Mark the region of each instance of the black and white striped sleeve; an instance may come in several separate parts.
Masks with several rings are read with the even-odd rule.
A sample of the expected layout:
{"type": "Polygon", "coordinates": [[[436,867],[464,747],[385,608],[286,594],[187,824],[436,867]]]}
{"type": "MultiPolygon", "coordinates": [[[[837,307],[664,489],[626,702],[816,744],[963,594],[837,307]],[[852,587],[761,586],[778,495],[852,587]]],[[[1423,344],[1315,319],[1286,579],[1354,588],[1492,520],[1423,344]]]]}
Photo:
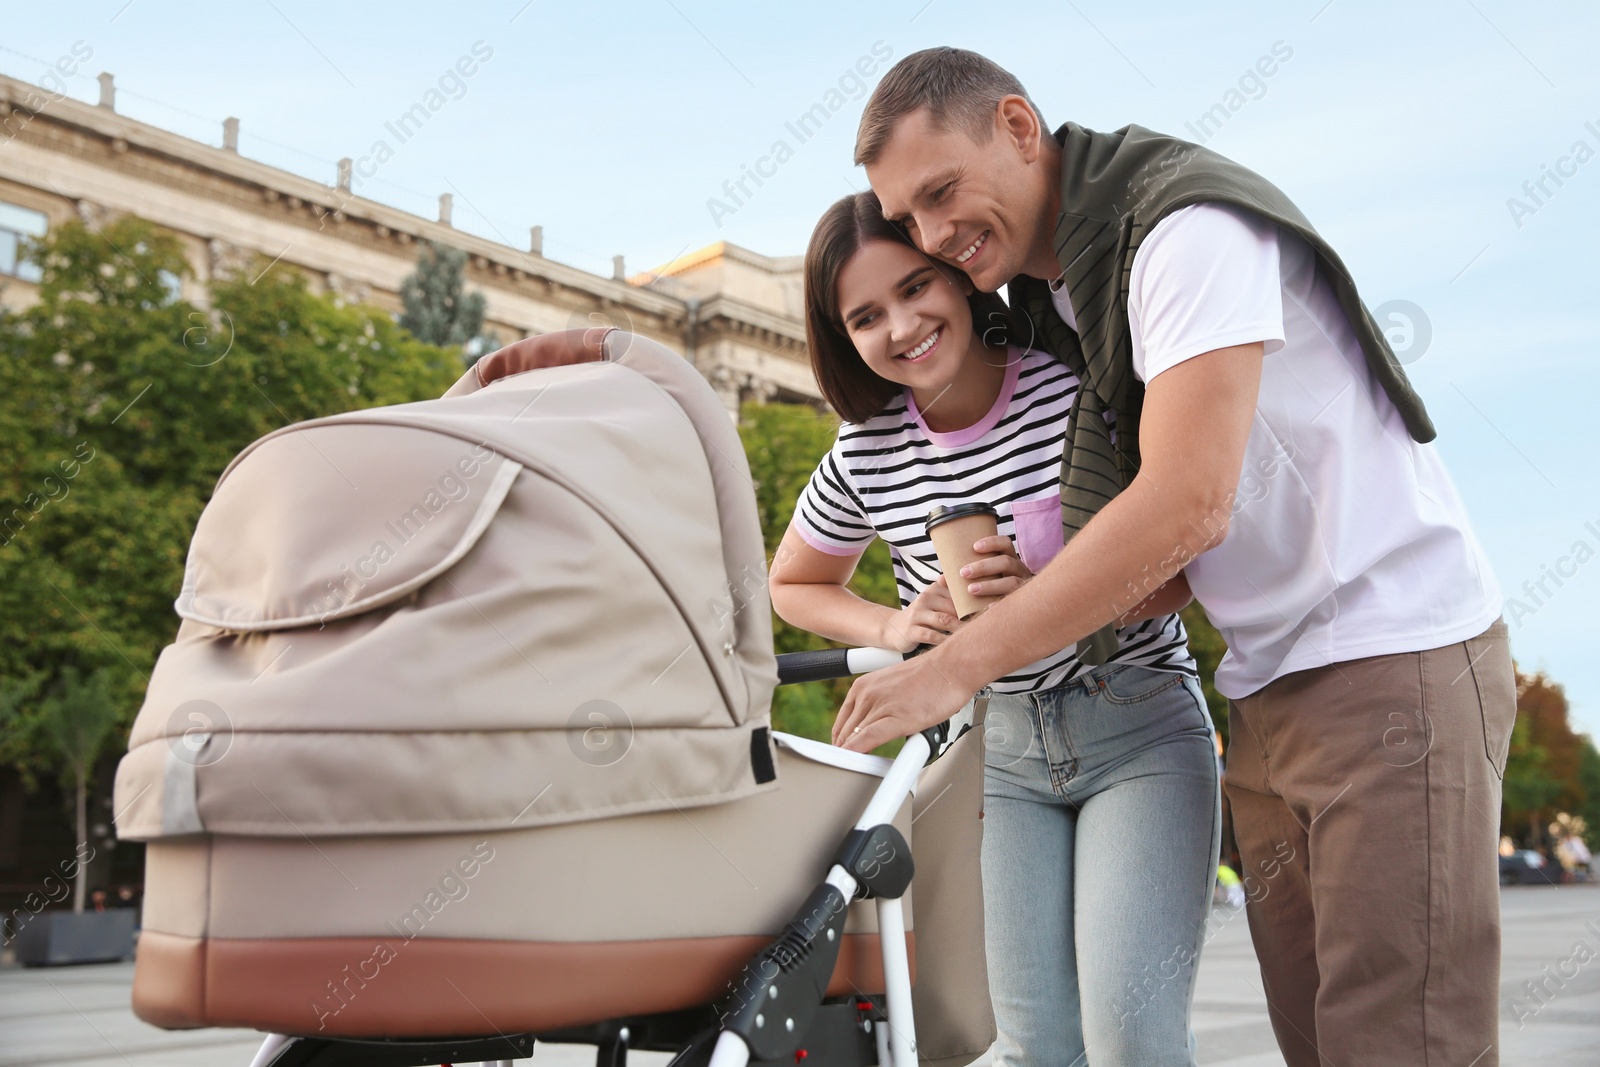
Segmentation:
{"type": "Polygon", "coordinates": [[[827,554],[843,556],[855,555],[865,550],[876,535],[875,529],[866,515],[858,497],[843,474],[836,458],[835,449],[825,455],[798,499],[792,521],[794,529],[807,544],[827,554]]]}

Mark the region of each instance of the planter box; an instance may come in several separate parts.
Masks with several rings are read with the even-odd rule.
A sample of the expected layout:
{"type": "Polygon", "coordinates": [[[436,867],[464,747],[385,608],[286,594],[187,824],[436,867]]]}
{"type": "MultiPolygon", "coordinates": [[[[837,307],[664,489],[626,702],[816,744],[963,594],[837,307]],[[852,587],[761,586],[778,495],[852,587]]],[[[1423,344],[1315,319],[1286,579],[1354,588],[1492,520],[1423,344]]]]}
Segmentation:
{"type": "Polygon", "coordinates": [[[133,953],[133,933],[136,910],[131,908],[80,912],[50,911],[35,915],[17,934],[14,944],[18,962],[27,966],[38,966],[117,961],[129,958],[133,953]]]}

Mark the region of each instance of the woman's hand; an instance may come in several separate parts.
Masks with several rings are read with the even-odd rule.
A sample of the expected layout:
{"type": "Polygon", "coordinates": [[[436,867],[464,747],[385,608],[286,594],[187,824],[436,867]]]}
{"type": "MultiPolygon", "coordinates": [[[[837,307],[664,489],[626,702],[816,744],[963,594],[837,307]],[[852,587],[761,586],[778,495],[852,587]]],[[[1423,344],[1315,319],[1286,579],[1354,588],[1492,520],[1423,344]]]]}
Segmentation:
{"type": "Polygon", "coordinates": [[[959,619],[945,579],[942,575],[926,588],[906,607],[885,618],[879,645],[903,653],[911,651],[921,644],[938,645],[959,626],[959,619]]]}
{"type": "Polygon", "coordinates": [[[1000,535],[979,538],[973,549],[986,557],[961,568],[961,578],[969,582],[968,591],[976,596],[1004,596],[1019,589],[1034,574],[1021,561],[1010,538],[1000,535]]]}

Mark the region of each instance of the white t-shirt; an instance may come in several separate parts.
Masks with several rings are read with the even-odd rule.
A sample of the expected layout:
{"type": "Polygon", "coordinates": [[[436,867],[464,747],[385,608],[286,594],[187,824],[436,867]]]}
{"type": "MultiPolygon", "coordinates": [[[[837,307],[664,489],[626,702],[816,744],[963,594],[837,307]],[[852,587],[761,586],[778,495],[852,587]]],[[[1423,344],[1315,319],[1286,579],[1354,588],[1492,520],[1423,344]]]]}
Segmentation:
{"type": "MultiPolygon", "coordinates": [[[[1141,242],[1130,278],[1129,313],[1135,374],[1145,383],[1190,358],[1219,348],[1262,341],[1266,352],[1258,401],[1227,536],[1185,568],[1193,592],[1230,646],[1215,677],[1219,693],[1241,699],[1287,673],[1365,657],[1437,648],[1478,635],[1501,613],[1501,593],[1436,449],[1412,440],[1398,412],[1366,366],[1364,354],[1310,245],[1253,214],[1211,203],[1174,211],[1141,242]]],[[[1056,307],[1075,329],[1065,291],[1054,293],[1056,307]]]]}
{"type": "MultiPolygon", "coordinates": [[[[972,502],[988,503],[998,511],[998,533],[1013,538],[1023,563],[1037,574],[1063,546],[1058,475],[1078,379],[1062,363],[1046,353],[1012,349],[1001,389],[987,415],[967,428],[946,432],[931,431],[907,390],[862,424],[842,424],[835,445],[820,463],[798,501],[792,519],[795,532],[812,547],[833,555],[857,555],[878,536],[889,544],[901,605],[907,604],[942,573],[925,525],[929,511],[938,506],[972,502]]],[[[1185,631],[1177,615],[1164,615],[1122,628],[1112,662],[1196,675],[1185,631]]],[[[1034,692],[1062,685],[1088,670],[1068,647],[991,683],[995,692],[1034,692]]]]}

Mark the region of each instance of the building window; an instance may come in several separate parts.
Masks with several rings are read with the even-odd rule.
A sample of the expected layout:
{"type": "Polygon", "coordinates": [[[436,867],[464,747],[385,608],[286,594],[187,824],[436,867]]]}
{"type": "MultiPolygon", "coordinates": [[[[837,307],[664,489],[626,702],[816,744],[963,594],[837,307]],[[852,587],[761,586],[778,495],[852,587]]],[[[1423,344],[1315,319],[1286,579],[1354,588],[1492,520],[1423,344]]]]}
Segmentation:
{"type": "Polygon", "coordinates": [[[47,218],[43,213],[0,201],[0,273],[25,281],[37,283],[41,277],[39,265],[22,259],[23,241],[28,238],[43,238],[47,229],[47,218]]]}

